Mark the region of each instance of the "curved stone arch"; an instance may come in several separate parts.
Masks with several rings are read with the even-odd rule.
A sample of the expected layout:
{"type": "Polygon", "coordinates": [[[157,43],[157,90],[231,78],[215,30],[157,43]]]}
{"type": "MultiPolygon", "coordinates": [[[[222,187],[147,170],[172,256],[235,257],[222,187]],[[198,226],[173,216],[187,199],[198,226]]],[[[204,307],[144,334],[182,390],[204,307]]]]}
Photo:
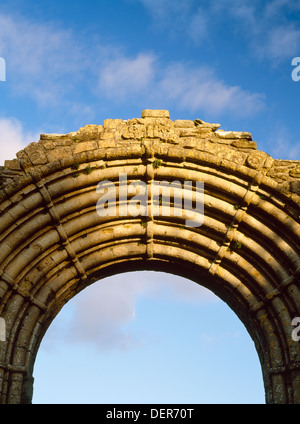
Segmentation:
{"type": "Polygon", "coordinates": [[[254,341],[262,367],[267,403],[300,403],[300,345],[292,339],[292,319],[300,314],[300,294],[299,289],[300,265],[300,161],[275,160],[265,153],[257,150],[250,133],[221,131],[218,124],[209,124],[203,121],[171,120],[168,111],[144,110],[140,119],[104,121],[104,125],[88,125],[73,133],[41,135],[40,141],[29,145],[0,170],[0,315],[6,321],[6,342],[1,342],[0,361],[0,390],[2,403],[27,403],[31,401],[33,381],[33,366],[40,342],[48,327],[65,303],[88,285],[108,275],[139,269],[159,270],[181,275],[209,288],[230,306],[243,322],[254,341]],[[117,185],[120,173],[125,173],[129,181],[144,181],[149,188],[152,181],[204,181],[204,221],[200,227],[188,227],[183,216],[122,216],[100,217],[95,210],[99,195],[96,189],[99,181],[108,180],[117,185]]]}

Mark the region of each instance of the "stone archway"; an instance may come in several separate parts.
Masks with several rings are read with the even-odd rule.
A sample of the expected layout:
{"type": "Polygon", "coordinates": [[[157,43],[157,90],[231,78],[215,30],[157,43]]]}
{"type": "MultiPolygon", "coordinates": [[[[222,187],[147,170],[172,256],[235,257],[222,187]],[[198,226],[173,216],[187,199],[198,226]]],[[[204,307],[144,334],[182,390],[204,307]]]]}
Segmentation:
{"type": "Polygon", "coordinates": [[[106,276],[130,270],[160,270],[184,276],[210,289],[229,305],[242,321],[253,339],[261,362],[267,403],[300,403],[300,344],[292,339],[292,319],[300,315],[300,161],[275,160],[257,148],[250,133],[218,131],[219,125],[201,121],[171,120],[168,111],[144,110],[140,119],[104,121],[104,125],[88,125],[75,132],[64,135],[54,134],[42,135],[39,142],[30,144],[0,170],[0,316],[6,323],[6,341],[0,341],[0,390],[2,403],[31,403],[34,361],[42,338],[51,322],[65,303],[88,285],[106,276]],[[117,181],[121,172],[127,174],[128,182],[141,180],[149,184],[154,180],[204,181],[204,223],[198,227],[186,226],[182,216],[117,216],[101,217],[96,213],[97,185],[102,180],[117,181]]]}

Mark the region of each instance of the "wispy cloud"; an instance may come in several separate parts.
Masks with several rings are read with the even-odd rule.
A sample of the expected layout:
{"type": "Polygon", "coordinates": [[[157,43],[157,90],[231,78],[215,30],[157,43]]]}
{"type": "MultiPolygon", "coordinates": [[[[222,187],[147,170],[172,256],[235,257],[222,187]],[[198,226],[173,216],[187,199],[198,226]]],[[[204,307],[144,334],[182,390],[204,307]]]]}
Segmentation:
{"type": "Polygon", "coordinates": [[[183,32],[186,30],[186,26],[187,20],[190,14],[190,9],[193,4],[194,0],[187,0],[183,1],[179,0],[138,0],[146,9],[152,18],[155,27],[161,29],[168,30],[168,32],[176,30],[176,32],[183,32]]]}
{"type": "Polygon", "coordinates": [[[290,13],[300,10],[300,5],[298,1],[275,0],[268,2],[264,2],[260,0],[253,1],[247,0],[242,3],[234,0],[229,3],[225,1],[227,12],[235,21],[236,26],[249,44],[250,49],[255,57],[260,60],[269,60],[275,65],[296,55],[300,45],[300,33],[299,20],[293,19],[290,13]]]}
{"type": "Polygon", "coordinates": [[[148,89],[152,82],[155,72],[154,66],[156,57],[151,53],[141,53],[136,57],[132,58],[121,56],[108,61],[101,69],[99,83],[100,89],[109,97],[111,97],[124,100],[148,89]]]}
{"type": "Polygon", "coordinates": [[[200,111],[217,115],[233,112],[239,116],[246,116],[255,114],[265,108],[265,101],[263,93],[252,93],[239,86],[231,86],[217,77],[215,73],[211,68],[204,66],[194,66],[188,63],[175,62],[169,65],[164,65],[151,53],[139,54],[136,58],[121,57],[107,64],[100,72],[100,88],[108,98],[118,102],[134,98],[144,104],[161,104],[166,108],[175,103],[177,108],[190,111],[200,111]],[[243,103],[243,108],[239,107],[243,103]]]}
{"type": "Polygon", "coordinates": [[[14,118],[0,118],[0,166],[4,166],[4,161],[15,158],[17,152],[23,149],[30,143],[38,140],[39,134],[35,133],[35,134],[25,131],[20,121],[14,118]]]}
{"type": "Polygon", "coordinates": [[[275,159],[300,160],[300,137],[295,140],[290,131],[285,125],[281,123],[277,123],[274,128],[269,134],[269,138],[267,141],[271,147],[271,151],[270,152],[271,156],[275,159]]]}
{"type": "Polygon", "coordinates": [[[70,29],[63,28],[57,22],[46,22],[40,23],[18,15],[0,13],[0,55],[6,58],[7,70],[7,88],[16,97],[23,96],[28,99],[33,99],[40,106],[50,109],[59,105],[67,111],[76,106],[76,102],[82,104],[82,99],[78,100],[77,94],[79,85],[90,90],[90,81],[97,76],[93,74],[93,69],[99,65],[100,58],[104,57],[109,48],[103,45],[97,40],[91,46],[87,37],[82,37],[70,29]]]}
{"type": "Polygon", "coordinates": [[[197,44],[201,43],[203,40],[207,40],[208,30],[208,16],[206,12],[207,8],[200,5],[193,0],[138,0],[146,9],[152,18],[153,20],[153,26],[161,31],[166,32],[172,37],[176,34],[186,36],[191,39],[197,44]]]}
{"type": "Polygon", "coordinates": [[[133,349],[147,343],[147,334],[136,334],[127,326],[138,318],[136,311],[138,300],[144,296],[155,299],[167,299],[172,302],[183,302],[189,304],[198,304],[220,302],[218,298],[211,292],[192,282],[169,274],[149,272],[140,272],[138,273],[128,273],[111,277],[97,282],[78,295],[74,302],[73,311],[67,325],[64,320],[64,330],[55,328],[55,321],[49,336],[55,338],[59,332],[67,343],[87,343],[95,347],[98,351],[103,352],[110,350],[122,350],[133,349]]]}
{"type": "Polygon", "coordinates": [[[260,111],[265,107],[264,96],[262,93],[252,93],[239,86],[231,86],[217,77],[214,71],[210,68],[203,66],[197,67],[174,63],[167,67],[159,84],[162,95],[176,102],[184,109],[188,109],[192,111],[201,110],[207,113],[213,113],[217,115],[234,112],[240,116],[252,115],[260,111]],[[239,107],[242,103],[243,108],[239,107]]]}
{"type": "Polygon", "coordinates": [[[0,50],[6,59],[7,63],[7,78],[9,82],[12,82],[9,87],[13,88],[15,93],[21,93],[32,96],[40,103],[47,103],[52,102],[57,98],[60,90],[65,90],[62,85],[58,83],[61,77],[75,71],[75,62],[78,67],[78,52],[74,51],[74,44],[72,41],[70,33],[66,30],[55,28],[49,24],[40,24],[23,19],[1,14],[0,15],[0,50]]]}
{"type": "Polygon", "coordinates": [[[292,58],[297,55],[297,52],[299,52],[300,44],[300,28],[298,28],[293,24],[289,25],[279,25],[274,27],[263,36],[264,40],[264,43],[260,43],[257,38],[252,41],[253,46],[255,52],[260,59],[270,59],[276,64],[281,62],[284,60],[292,58]]]}
{"type": "Polygon", "coordinates": [[[299,21],[297,14],[293,16],[293,12],[300,12],[300,0],[274,0],[266,2],[262,0],[220,0],[216,2],[206,2],[199,6],[199,2],[192,0],[184,2],[177,0],[137,0],[146,8],[161,31],[187,37],[197,44],[209,41],[221,28],[234,36],[238,36],[246,42],[245,46],[253,57],[259,60],[268,60],[276,64],[296,55],[300,46],[300,34],[299,21]]]}
{"type": "MultiPolygon", "coordinates": [[[[103,105],[109,100],[120,105],[129,102],[143,106],[152,105],[156,108],[170,108],[176,101],[176,108],[192,112],[196,111],[218,114],[226,113],[253,114],[261,110],[264,105],[263,95],[259,93],[251,93],[239,86],[232,86],[220,79],[212,69],[205,66],[196,67],[189,63],[179,62],[166,64],[163,58],[151,51],[140,51],[129,55],[119,47],[106,46],[97,41],[92,46],[87,45],[88,41],[85,37],[81,38],[71,30],[62,28],[54,23],[40,23],[32,22],[27,19],[0,14],[0,52],[7,60],[7,86],[16,97],[22,95],[34,100],[40,106],[54,110],[58,108],[70,114],[84,113],[90,120],[93,114],[88,99],[103,105]],[[84,92],[84,96],[79,96],[77,91],[84,92]],[[242,102],[244,107],[239,107],[242,102]]],[[[186,3],[175,1],[163,0],[155,11],[151,2],[143,1],[161,19],[166,19],[166,15],[177,16],[184,23],[187,18],[189,23],[186,28],[191,38],[198,38],[200,32],[206,33],[206,14],[199,8],[191,15],[192,0],[186,3]]],[[[170,24],[175,22],[172,17],[170,24]]]]}

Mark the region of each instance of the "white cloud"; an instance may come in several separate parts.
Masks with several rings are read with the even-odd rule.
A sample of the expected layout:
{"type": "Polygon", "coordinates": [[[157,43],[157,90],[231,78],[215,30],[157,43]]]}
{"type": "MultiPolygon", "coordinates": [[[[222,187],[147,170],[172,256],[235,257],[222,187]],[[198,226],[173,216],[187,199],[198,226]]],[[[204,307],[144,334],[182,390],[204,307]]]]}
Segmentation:
{"type": "Polygon", "coordinates": [[[101,70],[99,82],[100,89],[104,91],[109,97],[120,99],[120,98],[124,99],[140,92],[148,88],[152,81],[155,71],[154,66],[155,58],[153,54],[140,53],[136,58],[119,57],[108,62],[101,70]]]}
{"type": "Polygon", "coordinates": [[[194,14],[186,25],[186,31],[189,37],[193,40],[195,44],[198,44],[204,40],[208,40],[208,27],[209,25],[208,20],[206,14],[203,10],[199,8],[199,10],[194,14]]]}
{"type": "Polygon", "coordinates": [[[55,106],[72,94],[79,81],[88,83],[89,79],[86,74],[96,62],[95,58],[100,57],[104,54],[104,50],[99,43],[95,43],[92,48],[88,46],[71,31],[52,23],[39,23],[20,17],[0,13],[0,47],[1,55],[5,58],[7,67],[7,86],[17,96],[24,95],[34,99],[41,106],[55,106]]]}
{"type": "Polygon", "coordinates": [[[0,118],[0,153],[1,151],[0,160],[0,165],[3,166],[5,160],[9,160],[16,157],[16,153],[23,149],[30,143],[39,140],[39,134],[35,134],[24,131],[23,127],[20,121],[14,118],[0,118]]]}
{"type": "Polygon", "coordinates": [[[296,160],[300,160],[300,139],[296,140],[297,141],[290,142],[293,138],[289,130],[285,125],[281,123],[277,123],[274,129],[270,133],[267,142],[270,146],[271,152],[270,151],[271,156],[275,159],[296,160]]]}
{"type": "MultiPolygon", "coordinates": [[[[108,47],[95,42],[92,47],[86,45],[84,39],[78,40],[75,34],[70,30],[63,29],[52,23],[46,24],[31,22],[23,18],[17,18],[0,14],[0,47],[7,64],[7,87],[13,90],[15,95],[24,95],[34,99],[40,105],[59,108],[74,116],[80,111],[84,111],[89,119],[94,113],[85,103],[88,96],[96,96],[103,104],[107,98],[119,104],[129,101],[139,105],[155,105],[155,108],[171,108],[170,103],[175,101],[177,108],[194,112],[198,110],[216,114],[221,114],[225,112],[243,114],[252,114],[261,109],[264,103],[263,96],[258,93],[251,93],[238,86],[230,86],[218,78],[211,69],[201,66],[195,67],[187,63],[177,63],[166,65],[152,52],[140,52],[132,56],[120,53],[117,48],[108,47]],[[85,90],[85,95],[77,102],[74,98],[78,85],[81,91],[85,90]],[[245,107],[240,108],[241,102],[245,107]]],[[[167,19],[178,29],[182,27],[196,43],[206,36],[206,11],[199,7],[193,10],[193,1],[183,2],[165,0],[160,2],[157,11],[148,0],[142,0],[160,20],[167,19]],[[183,25],[175,24],[178,19],[182,20],[183,25]]]]}
{"type": "Polygon", "coordinates": [[[208,3],[203,8],[198,2],[191,0],[184,2],[177,0],[137,0],[143,4],[160,30],[169,33],[186,36],[197,44],[213,39],[215,33],[225,30],[239,36],[246,41],[246,46],[250,51],[252,56],[259,60],[266,59],[277,64],[290,57],[297,56],[300,46],[300,37],[299,20],[291,14],[300,10],[300,0],[274,0],[267,2],[260,0],[220,0],[208,3]]]}
{"type": "Polygon", "coordinates": [[[193,0],[185,0],[184,2],[181,0],[138,0],[146,9],[152,17],[155,22],[156,26],[163,26],[168,28],[177,26],[179,22],[183,24],[186,20],[187,16],[189,15],[190,9],[193,3],[193,0]]]}
{"type": "Polygon", "coordinates": [[[210,67],[200,66],[196,67],[189,64],[177,62],[165,67],[153,54],[145,53],[139,55],[135,58],[122,57],[107,63],[100,73],[100,86],[101,94],[105,94],[107,98],[121,103],[132,99],[141,104],[158,104],[168,108],[175,103],[177,108],[194,112],[199,110],[217,115],[233,112],[241,117],[255,114],[264,108],[264,95],[259,93],[252,93],[239,86],[231,86],[219,79],[210,67]]]}
{"type": "Polygon", "coordinates": [[[273,0],[269,2],[263,2],[260,0],[240,2],[236,0],[229,2],[226,0],[223,3],[223,13],[226,8],[227,16],[233,18],[235,22],[235,27],[237,28],[248,43],[253,56],[260,60],[269,60],[275,65],[296,55],[300,46],[300,36],[299,21],[291,19],[290,12],[299,10],[300,5],[299,1],[281,0],[273,0]]]}
{"type": "Polygon", "coordinates": [[[126,349],[135,345],[134,337],[123,329],[123,325],[133,321],[135,314],[135,302],[139,289],[136,284],[132,284],[128,281],[124,283],[120,280],[114,281],[102,281],[98,282],[93,286],[87,289],[81,294],[76,303],[75,314],[70,324],[69,333],[74,341],[94,344],[99,350],[104,351],[116,348],[126,349]]]}
{"type": "MultiPolygon", "coordinates": [[[[220,301],[213,293],[192,282],[170,274],[149,272],[128,273],[113,276],[97,282],[87,288],[71,301],[73,305],[72,315],[68,322],[64,321],[66,335],[64,337],[67,343],[88,343],[103,352],[115,349],[131,349],[147,342],[147,334],[134,334],[125,327],[135,319],[139,319],[136,315],[136,308],[138,300],[141,296],[159,299],[167,299],[173,302],[181,302],[197,304],[216,302],[220,301]]],[[[53,324],[50,335],[54,340],[58,333],[63,335],[63,331],[53,324]]],[[[48,339],[47,346],[51,346],[48,339]]]]}
{"type": "Polygon", "coordinates": [[[220,114],[227,112],[231,113],[234,112],[240,116],[245,115],[254,114],[264,108],[264,95],[259,93],[254,93],[244,90],[240,87],[227,85],[224,81],[218,79],[212,70],[206,67],[190,67],[180,64],[174,64],[165,70],[164,74],[160,83],[160,90],[163,94],[163,96],[175,101],[184,109],[195,111],[199,109],[209,113],[220,114]]]}
{"type": "Polygon", "coordinates": [[[284,26],[277,26],[266,32],[266,37],[264,43],[259,43],[257,40],[254,47],[258,56],[263,59],[268,58],[272,60],[276,63],[280,62],[285,59],[289,59],[295,56],[299,50],[300,44],[300,29],[298,29],[293,25],[288,25],[284,26]]]}

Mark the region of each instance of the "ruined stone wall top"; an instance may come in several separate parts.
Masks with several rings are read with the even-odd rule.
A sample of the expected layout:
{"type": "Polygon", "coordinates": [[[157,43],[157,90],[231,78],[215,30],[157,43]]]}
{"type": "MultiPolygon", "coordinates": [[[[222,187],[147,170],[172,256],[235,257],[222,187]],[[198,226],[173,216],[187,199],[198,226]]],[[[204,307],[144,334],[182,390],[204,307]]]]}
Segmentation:
{"type": "Polygon", "coordinates": [[[83,154],[87,161],[91,161],[95,158],[107,159],[117,148],[123,158],[127,153],[140,149],[142,145],[149,150],[161,151],[165,155],[177,148],[179,154],[190,156],[195,152],[202,152],[209,163],[210,157],[213,162],[220,161],[227,161],[234,169],[238,166],[244,166],[257,171],[264,170],[266,175],[276,182],[279,190],[287,194],[300,196],[300,161],[275,160],[266,153],[257,149],[257,145],[250,132],[225,131],[221,129],[219,124],[205,122],[200,119],[190,120],[171,120],[167,110],[146,110],[142,111],[141,118],[135,118],[127,120],[117,119],[106,119],[102,125],[87,125],[74,132],[66,134],[41,134],[39,141],[31,143],[23,150],[17,153],[17,159],[5,161],[5,166],[0,168],[0,190],[6,189],[8,185],[15,183],[20,177],[24,177],[31,168],[39,167],[59,161],[75,162],[82,159],[83,154]]]}

